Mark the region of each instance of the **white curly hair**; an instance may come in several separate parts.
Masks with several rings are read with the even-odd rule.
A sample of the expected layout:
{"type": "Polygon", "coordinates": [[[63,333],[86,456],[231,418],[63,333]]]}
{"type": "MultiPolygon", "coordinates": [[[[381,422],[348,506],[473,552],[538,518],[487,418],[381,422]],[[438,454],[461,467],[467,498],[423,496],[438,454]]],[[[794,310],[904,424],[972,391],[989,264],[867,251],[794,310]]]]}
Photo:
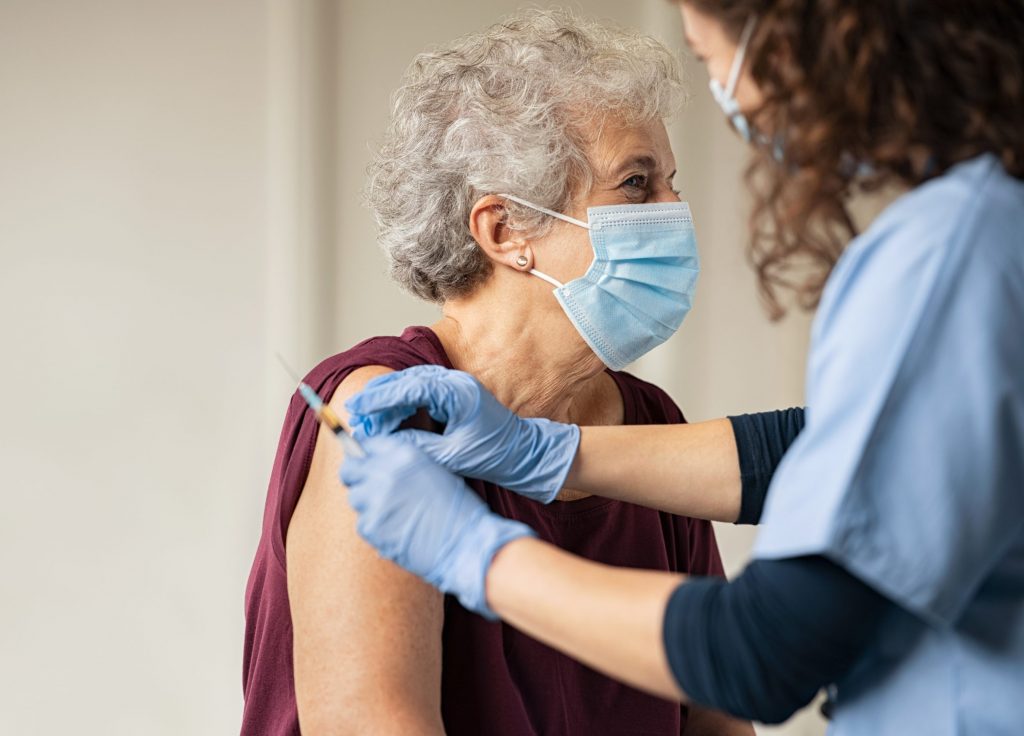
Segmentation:
{"type": "MultiPolygon", "coordinates": [[[[415,57],[394,97],[390,124],[369,171],[366,199],[377,220],[380,244],[388,255],[392,276],[403,288],[424,299],[438,303],[467,294],[490,273],[490,263],[469,232],[469,216],[474,203],[485,194],[509,192],[559,212],[568,210],[575,196],[590,189],[593,169],[585,154],[582,132],[613,118],[630,126],[670,117],[684,101],[681,69],[677,58],[653,37],[580,17],[567,10],[531,10],[520,12],[491,27],[415,57]]],[[[509,201],[505,209],[510,225],[535,236],[544,234],[551,220],[509,201]]]]}

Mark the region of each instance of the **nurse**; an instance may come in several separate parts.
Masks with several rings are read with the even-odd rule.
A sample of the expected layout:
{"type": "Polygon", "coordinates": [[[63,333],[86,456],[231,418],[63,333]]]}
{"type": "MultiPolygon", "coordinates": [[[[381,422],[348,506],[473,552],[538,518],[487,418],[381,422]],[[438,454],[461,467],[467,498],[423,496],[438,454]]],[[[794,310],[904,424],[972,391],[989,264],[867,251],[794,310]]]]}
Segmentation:
{"type": "MultiPolygon", "coordinates": [[[[699,495],[700,480],[722,489],[721,445],[736,440],[697,426],[581,428],[516,417],[467,375],[426,366],[382,377],[349,402],[354,424],[363,432],[368,457],[346,459],[342,474],[363,535],[384,554],[487,617],[498,617],[599,670],[664,697],[695,702],[762,722],[781,722],[827,687],[833,702],[833,734],[1012,734],[1024,725],[1024,53],[1024,2],[1017,0],[685,0],[681,4],[689,45],[708,68],[713,94],[756,158],[751,172],[755,210],[752,254],[769,306],[788,285],[817,310],[808,369],[806,425],[773,474],[752,563],[732,582],[601,566],[538,541],[528,527],[492,513],[459,476],[485,479],[544,502],[565,486],[680,512],[716,506],[699,495]],[[897,186],[903,193],[859,236],[843,205],[857,187],[897,186]],[[447,425],[442,436],[393,429],[420,406],[447,425]],[[796,263],[818,268],[810,278],[793,276],[796,263]]],[[[636,338],[628,329],[599,336],[610,341],[636,338]]]]}

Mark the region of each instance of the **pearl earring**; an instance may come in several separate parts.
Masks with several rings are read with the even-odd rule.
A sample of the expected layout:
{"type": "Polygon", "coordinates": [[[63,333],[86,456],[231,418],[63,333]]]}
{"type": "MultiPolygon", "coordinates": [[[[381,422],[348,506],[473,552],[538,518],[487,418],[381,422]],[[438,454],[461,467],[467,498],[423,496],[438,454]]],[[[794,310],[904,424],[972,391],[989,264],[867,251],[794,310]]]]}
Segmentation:
{"type": "Polygon", "coordinates": [[[529,261],[527,257],[521,254],[516,260],[516,264],[521,267],[525,267],[529,261]]]}

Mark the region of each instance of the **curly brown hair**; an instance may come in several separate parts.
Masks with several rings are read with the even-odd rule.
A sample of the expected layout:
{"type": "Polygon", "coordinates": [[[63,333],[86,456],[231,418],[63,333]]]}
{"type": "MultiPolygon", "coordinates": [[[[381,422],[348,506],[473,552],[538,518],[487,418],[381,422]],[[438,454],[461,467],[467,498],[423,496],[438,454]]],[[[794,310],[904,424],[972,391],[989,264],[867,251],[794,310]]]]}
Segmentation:
{"type": "Polygon", "coordinates": [[[785,314],[779,291],[793,290],[801,307],[815,308],[828,276],[856,228],[847,208],[851,195],[891,184],[911,188],[940,175],[958,163],[987,152],[999,158],[1010,175],[1024,179],[1024,0],[675,0],[719,21],[735,41],[751,16],[759,18],[748,49],[747,68],[765,99],[763,105],[748,116],[757,129],[774,132],[771,143],[760,146],[745,175],[754,198],[749,257],[757,272],[762,296],[773,319],[785,314]],[[772,156],[777,142],[782,145],[782,162],[772,156]]]}

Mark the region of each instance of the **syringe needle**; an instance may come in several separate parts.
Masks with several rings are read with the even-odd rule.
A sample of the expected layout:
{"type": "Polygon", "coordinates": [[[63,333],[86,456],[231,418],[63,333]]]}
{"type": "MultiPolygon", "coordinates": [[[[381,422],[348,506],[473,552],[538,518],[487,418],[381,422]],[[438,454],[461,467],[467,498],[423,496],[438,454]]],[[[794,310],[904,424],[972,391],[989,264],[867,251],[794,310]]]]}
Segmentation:
{"type": "Polygon", "coordinates": [[[294,379],[297,384],[302,382],[297,372],[292,369],[280,353],[275,351],[274,353],[281,365],[290,376],[294,379]]]}
{"type": "Polygon", "coordinates": [[[275,356],[287,373],[293,377],[298,386],[298,391],[319,420],[326,424],[341,442],[347,453],[361,458],[365,453],[356,439],[346,430],[337,416],[315,391],[303,381],[284,359],[279,352],[275,352],[275,356]]]}

